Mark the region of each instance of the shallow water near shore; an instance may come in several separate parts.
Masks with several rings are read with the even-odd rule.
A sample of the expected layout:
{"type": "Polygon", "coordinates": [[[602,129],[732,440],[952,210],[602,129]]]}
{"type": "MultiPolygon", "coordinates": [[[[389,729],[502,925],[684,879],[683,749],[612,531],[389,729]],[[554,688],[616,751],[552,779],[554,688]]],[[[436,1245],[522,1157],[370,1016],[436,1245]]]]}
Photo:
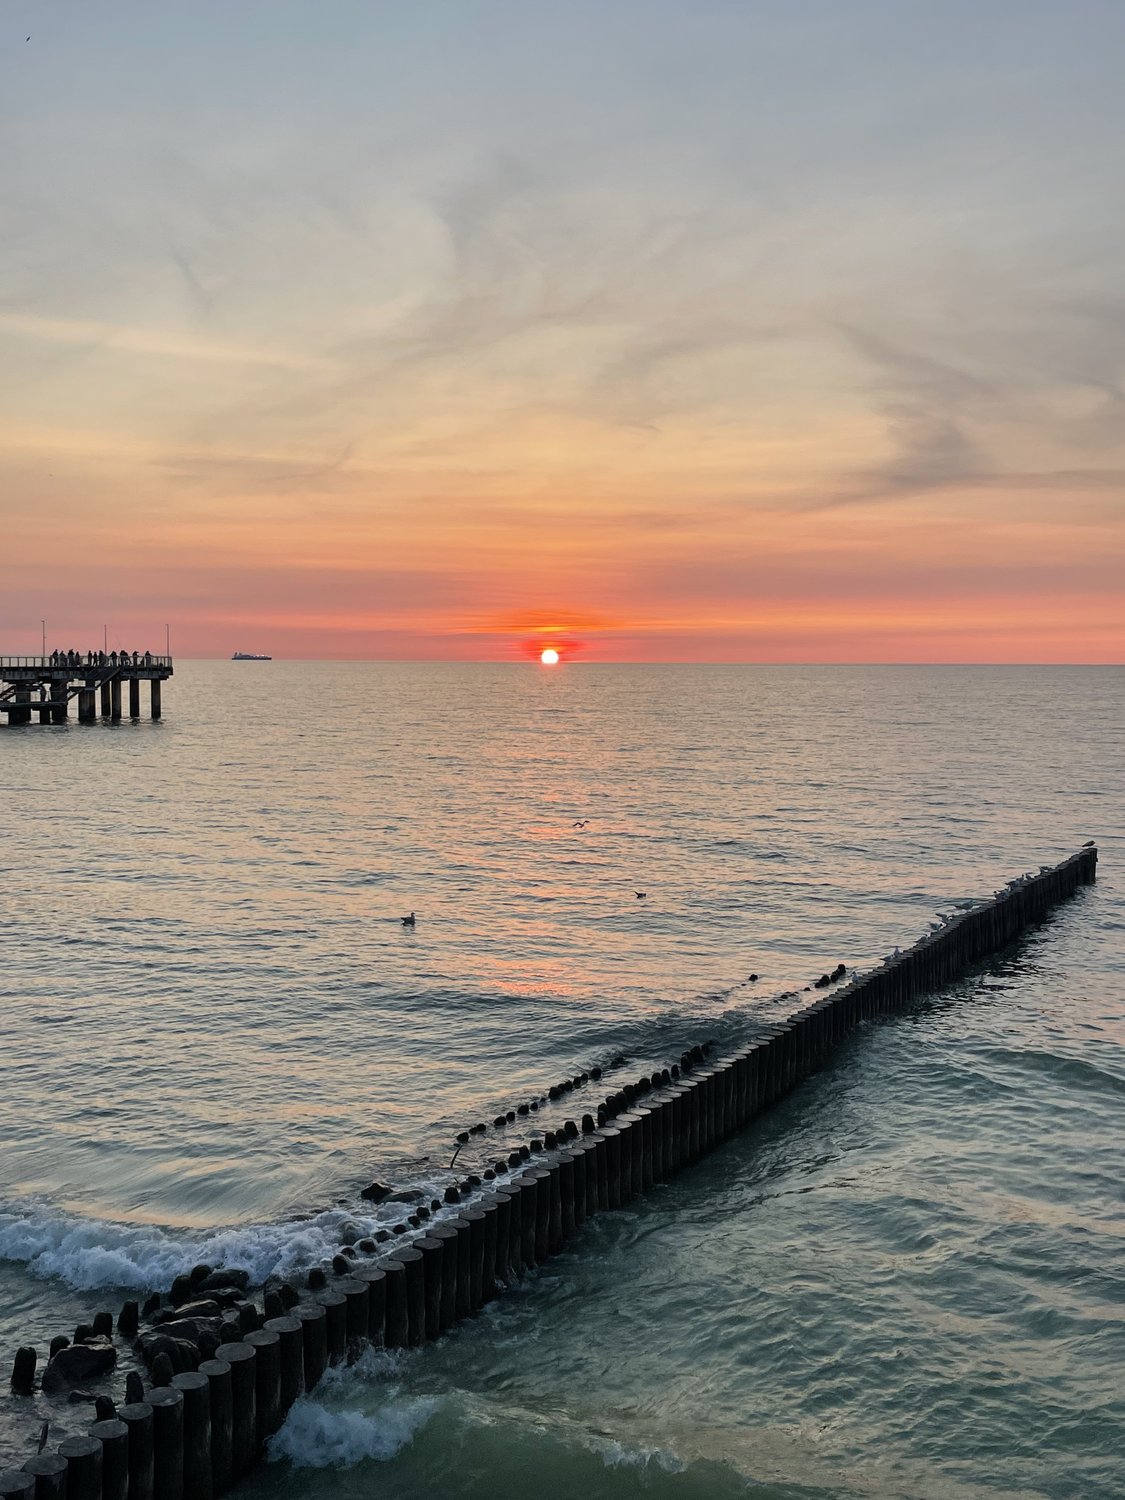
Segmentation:
{"type": "MultiPolygon", "coordinates": [[[[554,1264],[437,1347],[346,1371],[296,1410],[248,1495],[654,1495],[1119,1495],[1118,1455],[1125,1440],[1124,1203],[1117,1165],[1125,1106],[1125,916],[1120,887],[1125,673],[1117,669],[567,668],[191,663],[176,668],[163,723],[0,733],[8,878],[1,896],[8,1030],[0,1071],[0,1300],[7,1355],[203,1258],[266,1273],[306,1265],[337,1245],[342,1221],[383,1222],[354,1195],[370,1177],[440,1187],[456,1131],[624,1051],[632,1077],[704,1036],[732,1037],[839,960],[861,968],[921,933],[939,910],[1098,838],[1100,881],[988,970],[889,1024],[865,1028],[786,1104],[676,1183],[593,1226],[554,1264]]],[[[458,1164],[480,1165],[531,1134],[528,1125],[477,1138],[458,1164]]],[[[582,1112],[598,1095],[577,1090],[556,1117],[582,1112]]]]}

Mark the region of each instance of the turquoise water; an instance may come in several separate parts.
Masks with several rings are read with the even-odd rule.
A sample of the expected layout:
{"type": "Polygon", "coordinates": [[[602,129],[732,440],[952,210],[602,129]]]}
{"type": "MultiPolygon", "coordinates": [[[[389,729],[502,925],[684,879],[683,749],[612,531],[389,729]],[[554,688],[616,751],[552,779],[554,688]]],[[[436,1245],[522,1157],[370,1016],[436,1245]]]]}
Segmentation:
{"type": "MultiPolygon", "coordinates": [[[[798,1496],[1121,1495],[1125,1379],[1120,1158],[1125,1099],[1125,917],[1121,896],[1123,672],[1069,669],[330,668],[276,663],[251,678],[229,664],[188,664],[167,691],[164,724],[4,733],[6,846],[26,881],[4,889],[9,1035],[0,1071],[0,1124],[5,1130],[0,1281],[6,1345],[56,1332],[136,1286],[163,1285],[201,1253],[265,1273],[305,1265],[330,1249],[370,1175],[440,1185],[453,1130],[622,1049],[636,1073],[703,1035],[731,1036],[838,959],[860,967],[923,930],[935,912],[1098,837],[1099,882],[986,972],[894,1021],[865,1028],[783,1106],[676,1183],[593,1225],[558,1261],[436,1347],[348,1370],[296,1410],[247,1494],[279,1496],[761,1495],[798,1496]]],[[[490,1131],[480,1158],[508,1147],[490,1131]]]]}

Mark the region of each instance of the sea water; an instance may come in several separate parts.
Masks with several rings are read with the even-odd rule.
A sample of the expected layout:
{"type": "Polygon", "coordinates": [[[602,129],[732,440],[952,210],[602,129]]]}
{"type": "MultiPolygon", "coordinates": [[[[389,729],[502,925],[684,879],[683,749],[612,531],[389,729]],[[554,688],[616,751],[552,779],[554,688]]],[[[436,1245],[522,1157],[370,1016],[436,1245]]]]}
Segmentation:
{"type": "MultiPolygon", "coordinates": [[[[839,961],[862,970],[964,900],[1097,838],[1100,878],[1009,954],[895,1020],[859,1029],[825,1071],[705,1162],[622,1212],[593,1221],[564,1254],[435,1347],[365,1360],[298,1404],[246,1493],[263,1496],[839,1496],[1118,1496],[1125,1492],[1125,1218],[1119,1161],[1125,1123],[1125,913],[1120,876],[1125,803],[1121,669],[424,666],[272,663],[181,663],[161,723],[23,728],[0,732],[4,881],[0,896],[5,1043],[0,1059],[0,1322],[6,1358],[205,1259],[266,1274],[299,1271],[336,1248],[345,1221],[373,1229],[406,1211],[356,1196],[370,1179],[440,1191],[460,1131],[624,1052],[630,1079],[707,1037],[731,1041],[839,961]]],[[[524,1122],[475,1138],[456,1166],[479,1169],[533,1132],[524,1122]]],[[[26,1456],[31,1411],[13,1402],[0,1426],[5,1462],[26,1456]]],[[[594,1090],[572,1093],[542,1126],[593,1106],[594,1090]]]]}

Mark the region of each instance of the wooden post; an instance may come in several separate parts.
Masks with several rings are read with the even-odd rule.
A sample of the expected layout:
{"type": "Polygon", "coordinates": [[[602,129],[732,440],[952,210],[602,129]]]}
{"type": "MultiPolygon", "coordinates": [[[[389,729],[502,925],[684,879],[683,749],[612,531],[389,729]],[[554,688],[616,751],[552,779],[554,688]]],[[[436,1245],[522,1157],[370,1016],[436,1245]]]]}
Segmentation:
{"type": "Polygon", "coordinates": [[[275,1332],[262,1328],[245,1334],[244,1342],[255,1350],[256,1444],[258,1451],[280,1426],[280,1339],[275,1332]]]}
{"type": "Polygon", "coordinates": [[[256,1383],[255,1371],[256,1350],[243,1340],[220,1345],[215,1356],[229,1365],[231,1373],[232,1445],[232,1470],[236,1481],[247,1473],[253,1465],[257,1450],[256,1383]]]}
{"type": "Polygon", "coordinates": [[[375,1348],[383,1348],[385,1341],[385,1284],[386,1276],[383,1268],[370,1266],[356,1271],[355,1278],[368,1286],[368,1322],[367,1339],[375,1348]]]}
{"type": "Polygon", "coordinates": [[[379,1263],[385,1274],[385,1339],[387,1348],[400,1348],[408,1346],[409,1324],[406,1299],[406,1266],[397,1258],[388,1258],[379,1263]]]}
{"type": "Polygon", "coordinates": [[[106,680],[101,683],[100,690],[100,710],[102,718],[109,718],[111,715],[111,694],[109,681],[106,680]]]}
{"type": "Polygon", "coordinates": [[[233,1482],[233,1461],[232,1457],[233,1425],[231,1368],[227,1360],[214,1359],[201,1362],[198,1372],[207,1378],[209,1386],[212,1491],[215,1496],[222,1496],[233,1482]]]}
{"type": "Polygon", "coordinates": [[[79,709],[79,722],[85,724],[91,724],[96,722],[96,695],[94,689],[90,687],[85,687],[79,691],[78,699],[79,709]]]}
{"type": "Polygon", "coordinates": [[[200,1371],[176,1374],[171,1385],[181,1393],[183,1400],[183,1479],[185,1500],[212,1500],[213,1493],[210,1383],[207,1375],[200,1371]]]}
{"type": "Polygon", "coordinates": [[[36,1482],[35,1494],[36,1500],[65,1500],[66,1492],[67,1461],[57,1453],[44,1452],[28,1460],[24,1466],[25,1471],[35,1476],[36,1482]]]}
{"type": "Polygon", "coordinates": [[[183,1393],[173,1386],[160,1386],[149,1391],[147,1399],[153,1414],[154,1492],[158,1500],[184,1500],[183,1393]]]}
{"type": "Polygon", "coordinates": [[[407,1331],[407,1346],[416,1347],[423,1343],[425,1338],[425,1302],[423,1256],[419,1250],[409,1246],[397,1252],[396,1259],[404,1266],[406,1281],[407,1331]]]}
{"type": "Polygon", "coordinates": [[[112,721],[119,721],[122,717],[121,690],[121,677],[114,677],[110,683],[110,701],[111,705],[110,716],[112,721]]]}
{"type": "Polygon", "coordinates": [[[310,1392],[316,1388],[327,1366],[327,1321],[325,1308],[319,1303],[303,1304],[294,1310],[302,1329],[304,1389],[310,1392]]]}
{"type": "Polygon", "coordinates": [[[67,721],[68,713],[68,693],[69,685],[65,677],[51,681],[51,719],[54,724],[63,724],[67,721]]]}
{"type": "Polygon", "coordinates": [[[68,1437],[59,1444],[59,1454],[67,1462],[66,1489],[67,1500],[102,1500],[102,1444],[95,1438],[87,1435],[68,1437]]]}
{"type": "Polygon", "coordinates": [[[333,1365],[343,1363],[347,1357],[347,1300],[343,1293],[332,1287],[319,1295],[319,1301],[325,1309],[326,1315],[327,1349],[329,1363],[333,1365]]]}
{"type": "Polygon", "coordinates": [[[159,720],[161,716],[161,680],[153,678],[150,683],[150,710],[152,720],[159,720]]]}
{"type": "Polygon", "coordinates": [[[414,1247],[421,1253],[425,1307],[424,1312],[425,1339],[435,1342],[441,1333],[441,1311],[443,1264],[446,1241],[436,1236],[425,1236],[414,1240],[414,1247]]]}
{"type": "Polygon", "coordinates": [[[350,1276],[340,1278],[335,1284],[336,1290],[344,1295],[345,1301],[345,1327],[349,1363],[354,1362],[368,1338],[369,1318],[369,1292],[367,1283],[350,1276]]]}
{"type": "Polygon", "coordinates": [[[154,1500],[153,1410],[149,1403],[145,1401],[121,1406],[118,1410],[118,1419],[125,1423],[128,1430],[129,1500],[154,1500]]]}
{"type": "Polygon", "coordinates": [[[140,680],[134,677],[129,679],[129,708],[130,718],[135,720],[140,718],[140,680]]]}
{"type": "MultiPolygon", "coordinates": [[[[117,1417],[93,1423],[89,1429],[90,1436],[101,1444],[101,1500],[127,1500],[129,1487],[129,1427],[117,1417]]],[[[0,1497],[5,1492],[0,1487],[0,1497]]]]}
{"type": "Polygon", "coordinates": [[[34,1500],[36,1485],[36,1477],[25,1470],[6,1470],[0,1473],[0,1500],[34,1500]]]}

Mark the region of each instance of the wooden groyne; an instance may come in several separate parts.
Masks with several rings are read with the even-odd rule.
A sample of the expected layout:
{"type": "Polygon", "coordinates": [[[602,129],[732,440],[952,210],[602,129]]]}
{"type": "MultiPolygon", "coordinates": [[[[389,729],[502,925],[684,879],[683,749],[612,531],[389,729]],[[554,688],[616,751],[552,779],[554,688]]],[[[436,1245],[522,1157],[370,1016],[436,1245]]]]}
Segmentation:
{"type": "MultiPolygon", "coordinates": [[[[873,971],[825,992],[723,1056],[709,1060],[702,1045],[685,1052],[679,1062],[611,1095],[580,1125],[567,1121],[565,1148],[540,1156],[510,1176],[500,1162],[486,1192],[382,1254],[372,1239],[342,1246],[331,1273],[316,1266],[302,1288],[284,1281],[265,1291],[260,1306],[246,1297],[247,1274],[200,1266],[176,1280],[168,1296],[124,1304],[116,1322],[118,1340],[135,1341],[151,1373],[148,1385],[135,1371],[127,1377],[123,1405],[100,1397],[97,1422],[0,1477],[0,1497],[55,1500],[215,1500],[248,1473],[300,1394],[314,1390],[328,1366],[353,1360],[364,1347],[409,1348],[433,1341],[563,1248],[594,1214],[618,1209],[691,1164],[750,1122],[826,1061],[836,1046],[863,1022],[894,1014],[1008,946],[1096,875],[1097,849],[1091,844],[1060,864],[1013,882],[991,900],[970,906],[873,971]]],[[[84,1381],[112,1368],[116,1359],[111,1315],[103,1312],[69,1338],[55,1339],[43,1387],[59,1389],[60,1362],[85,1369],[84,1381]]],[[[16,1354],[12,1390],[26,1396],[35,1385],[36,1353],[25,1347],[16,1354]]]]}
{"type": "Polygon", "coordinates": [[[173,675],[173,657],[134,652],[55,652],[45,656],[0,656],[0,715],[6,715],[10,726],[31,724],[36,717],[41,724],[66,724],[72,702],[76,701],[79,724],[95,724],[99,717],[112,723],[123,719],[123,688],[128,694],[128,718],[135,720],[141,717],[141,683],[147,681],[151,719],[162,718],[162,684],[173,675]]]}

